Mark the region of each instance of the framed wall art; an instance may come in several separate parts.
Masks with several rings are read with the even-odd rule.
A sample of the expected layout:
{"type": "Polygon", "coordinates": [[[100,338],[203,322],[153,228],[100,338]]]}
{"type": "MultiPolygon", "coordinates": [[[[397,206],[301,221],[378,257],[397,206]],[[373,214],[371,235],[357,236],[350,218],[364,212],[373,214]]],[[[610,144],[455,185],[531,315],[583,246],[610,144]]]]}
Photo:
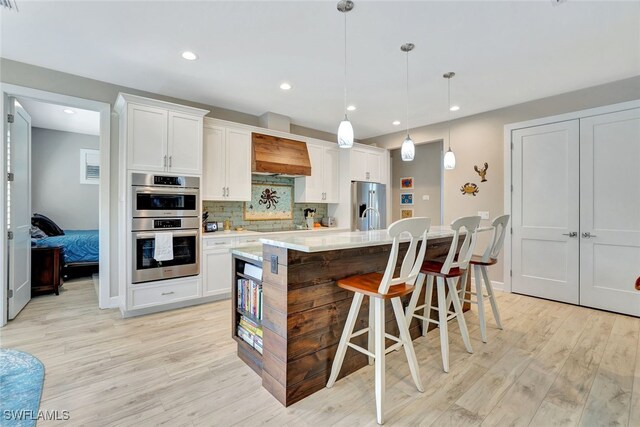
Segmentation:
{"type": "Polygon", "coordinates": [[[401,209],[401,219],[412,218],[414,214],[414,210],[412,209],[401,209]]]}
{"type": "Polygon", "coordinates": [[[401,193],[400,196],[400,204],[403,205],[413,205],[414,203],[414,197],[413,193],[401,193]]]}
{"type": "Polygon", "coordinates": [[[293,220],[293,187],[289,185],[265,184],[252,183],[252,197],[250,202],[245,202],[244,207],[244,220],[293,220]]]}
{"type": "Polygon", "coordinates": [[[401,190],[407,190],[414,189],[414,178],[412,177],[404,177],[399,181],[401,181],[400,186],[401,190]]]}

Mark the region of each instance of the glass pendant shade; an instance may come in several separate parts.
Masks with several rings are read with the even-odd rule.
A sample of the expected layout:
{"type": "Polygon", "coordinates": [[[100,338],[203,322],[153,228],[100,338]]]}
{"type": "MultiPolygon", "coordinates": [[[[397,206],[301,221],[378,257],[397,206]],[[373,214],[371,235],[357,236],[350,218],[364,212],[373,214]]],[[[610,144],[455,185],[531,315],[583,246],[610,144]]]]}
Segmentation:
{"type": "Polygon", "coordinates": [[[352,148],[354,141],[354,131],[352,125],[345,115],[345,119],[342,121],[340,123],[337,134],[338,144],[339,148],[352,148]]]}
{"type": "Polygon", "coordinates": [[[401,148],[401,157],[403,161],[413,161],[415,156],[415,144],[408,134],[406,138],[403,142],[401,148]]]}
{"type": "Polygon", "coordinates": [[[444,168],[447,170],[452,170],[455,168],[456,162],[455,155],[451,149],[449,147],[449,150],[445,153],[444,158],[444,168]]]}

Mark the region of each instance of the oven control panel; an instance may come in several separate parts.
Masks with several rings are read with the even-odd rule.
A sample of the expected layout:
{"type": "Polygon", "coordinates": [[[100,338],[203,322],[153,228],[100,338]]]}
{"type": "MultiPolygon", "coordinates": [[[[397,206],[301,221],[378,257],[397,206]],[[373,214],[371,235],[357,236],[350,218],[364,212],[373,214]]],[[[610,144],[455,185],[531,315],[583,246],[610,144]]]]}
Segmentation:
{"type": "Polygon", "coordinates": [[[153,184],[156,185],[182,186],[184,186],[184,178],[175,176],[169,176],[153,175],[153,184]]]}
{"type": "Polygon", "coordinates": [[[153,228],[156,229],[179,228],[183,227],[182,226],[182,220],[180,219],[155,219],[153,224],[153,228]]]}

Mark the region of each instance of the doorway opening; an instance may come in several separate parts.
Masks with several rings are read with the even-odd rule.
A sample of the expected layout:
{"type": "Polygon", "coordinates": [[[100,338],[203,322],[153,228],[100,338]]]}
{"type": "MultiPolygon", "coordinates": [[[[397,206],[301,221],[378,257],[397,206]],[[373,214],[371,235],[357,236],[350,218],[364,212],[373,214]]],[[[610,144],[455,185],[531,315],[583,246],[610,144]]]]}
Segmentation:
{"type": "Polygon", "coordinates": [[[3,140],[4,146],[0,158],[5,177],[0,194],[7,207],[0,216],[4,230],[0,252],[3,269],[0,297],[3,301],[0,320],[3,326],[9,319],[14,318],[33,296],[45,293],[59,293],[62,297],[65,291],[64,282],[85,281],[87,285],[96,289],[99,308],[111,308],[117,301],[109,296],[109,206],[110,104],[9,85],[3,85],[3,140]],[[17,130],[28,128],[24,136],[17,130]]]}

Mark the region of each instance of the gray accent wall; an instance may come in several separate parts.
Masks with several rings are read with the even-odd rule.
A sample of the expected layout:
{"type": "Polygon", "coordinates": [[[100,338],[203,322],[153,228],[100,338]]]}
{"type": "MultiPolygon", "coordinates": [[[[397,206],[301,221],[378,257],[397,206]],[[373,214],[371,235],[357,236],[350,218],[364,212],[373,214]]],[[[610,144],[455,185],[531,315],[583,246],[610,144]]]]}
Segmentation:
{"type": "MultiPolygon", "coordinates": [[[[456,156],[457,164],[455,170],[445,171],[443,175],[444,223],[447,224],[459,216],[477,215],[479,211],[489,211],[491,219],[504,213],[504,126],[508,124],[640,99],[640,76],[635,77],[532,101],[458,119],[451,121],[451,146],[456,156]],[[475,183],[481,188],[477,196],[461,195],[460,187],[467,182],[475,183]],[[480,176],[473,170],[474,165],[483,166],[485,161],[489,164],[485,183],[480,183],[480,176]]],[[[447,122],[410,129],[414,141],[435,141],[442,140],[447,143],[447,122]]],[[[400,147],[405,136],[405,132],[397,132],[360,141],[365,144],[371,144],[392,150],[400,147]]],[[[488,269],[491,279],[499,282],[503,281],[502,266],[488,269]]],[[[477,253],[481,253],[489,237],[486,233],[479,239],[477,253]]],[[[489,225],[489,221],[485,220],[481,225],[489,225]]]]}
{"type": "Polygon", "coordinates": [[[98,230],[99,204],[99,185],[80,183],[80,149],[99,149],[99,137],[95,136],[47,129],[32,128],[32,213],[40,213],[50,218],[64,230],[98,230]]]}
{"type": "Polygon", "coordinates": [[[431,218],[432,225],[439,225],[441,221],[441,205],[442,157],[442,141],[429,143],[417,144],[415,161],[409,162],[402,161],[399,149],[391,150],[392,175],[391,191],[392,203],[392,222],[401,219],[401,209],[414,209],[414,216],[423,216],[431,218]],[[414,190],[403,190],[400,186],[400,180],[404,177],[414,177],[414,190]],[[403,192],[413,194],[414,203],[412,206],[400,204],[400,196],[403,192]],[[428,196],[430,200],[423,200],[423,196],[428,196]]]}

